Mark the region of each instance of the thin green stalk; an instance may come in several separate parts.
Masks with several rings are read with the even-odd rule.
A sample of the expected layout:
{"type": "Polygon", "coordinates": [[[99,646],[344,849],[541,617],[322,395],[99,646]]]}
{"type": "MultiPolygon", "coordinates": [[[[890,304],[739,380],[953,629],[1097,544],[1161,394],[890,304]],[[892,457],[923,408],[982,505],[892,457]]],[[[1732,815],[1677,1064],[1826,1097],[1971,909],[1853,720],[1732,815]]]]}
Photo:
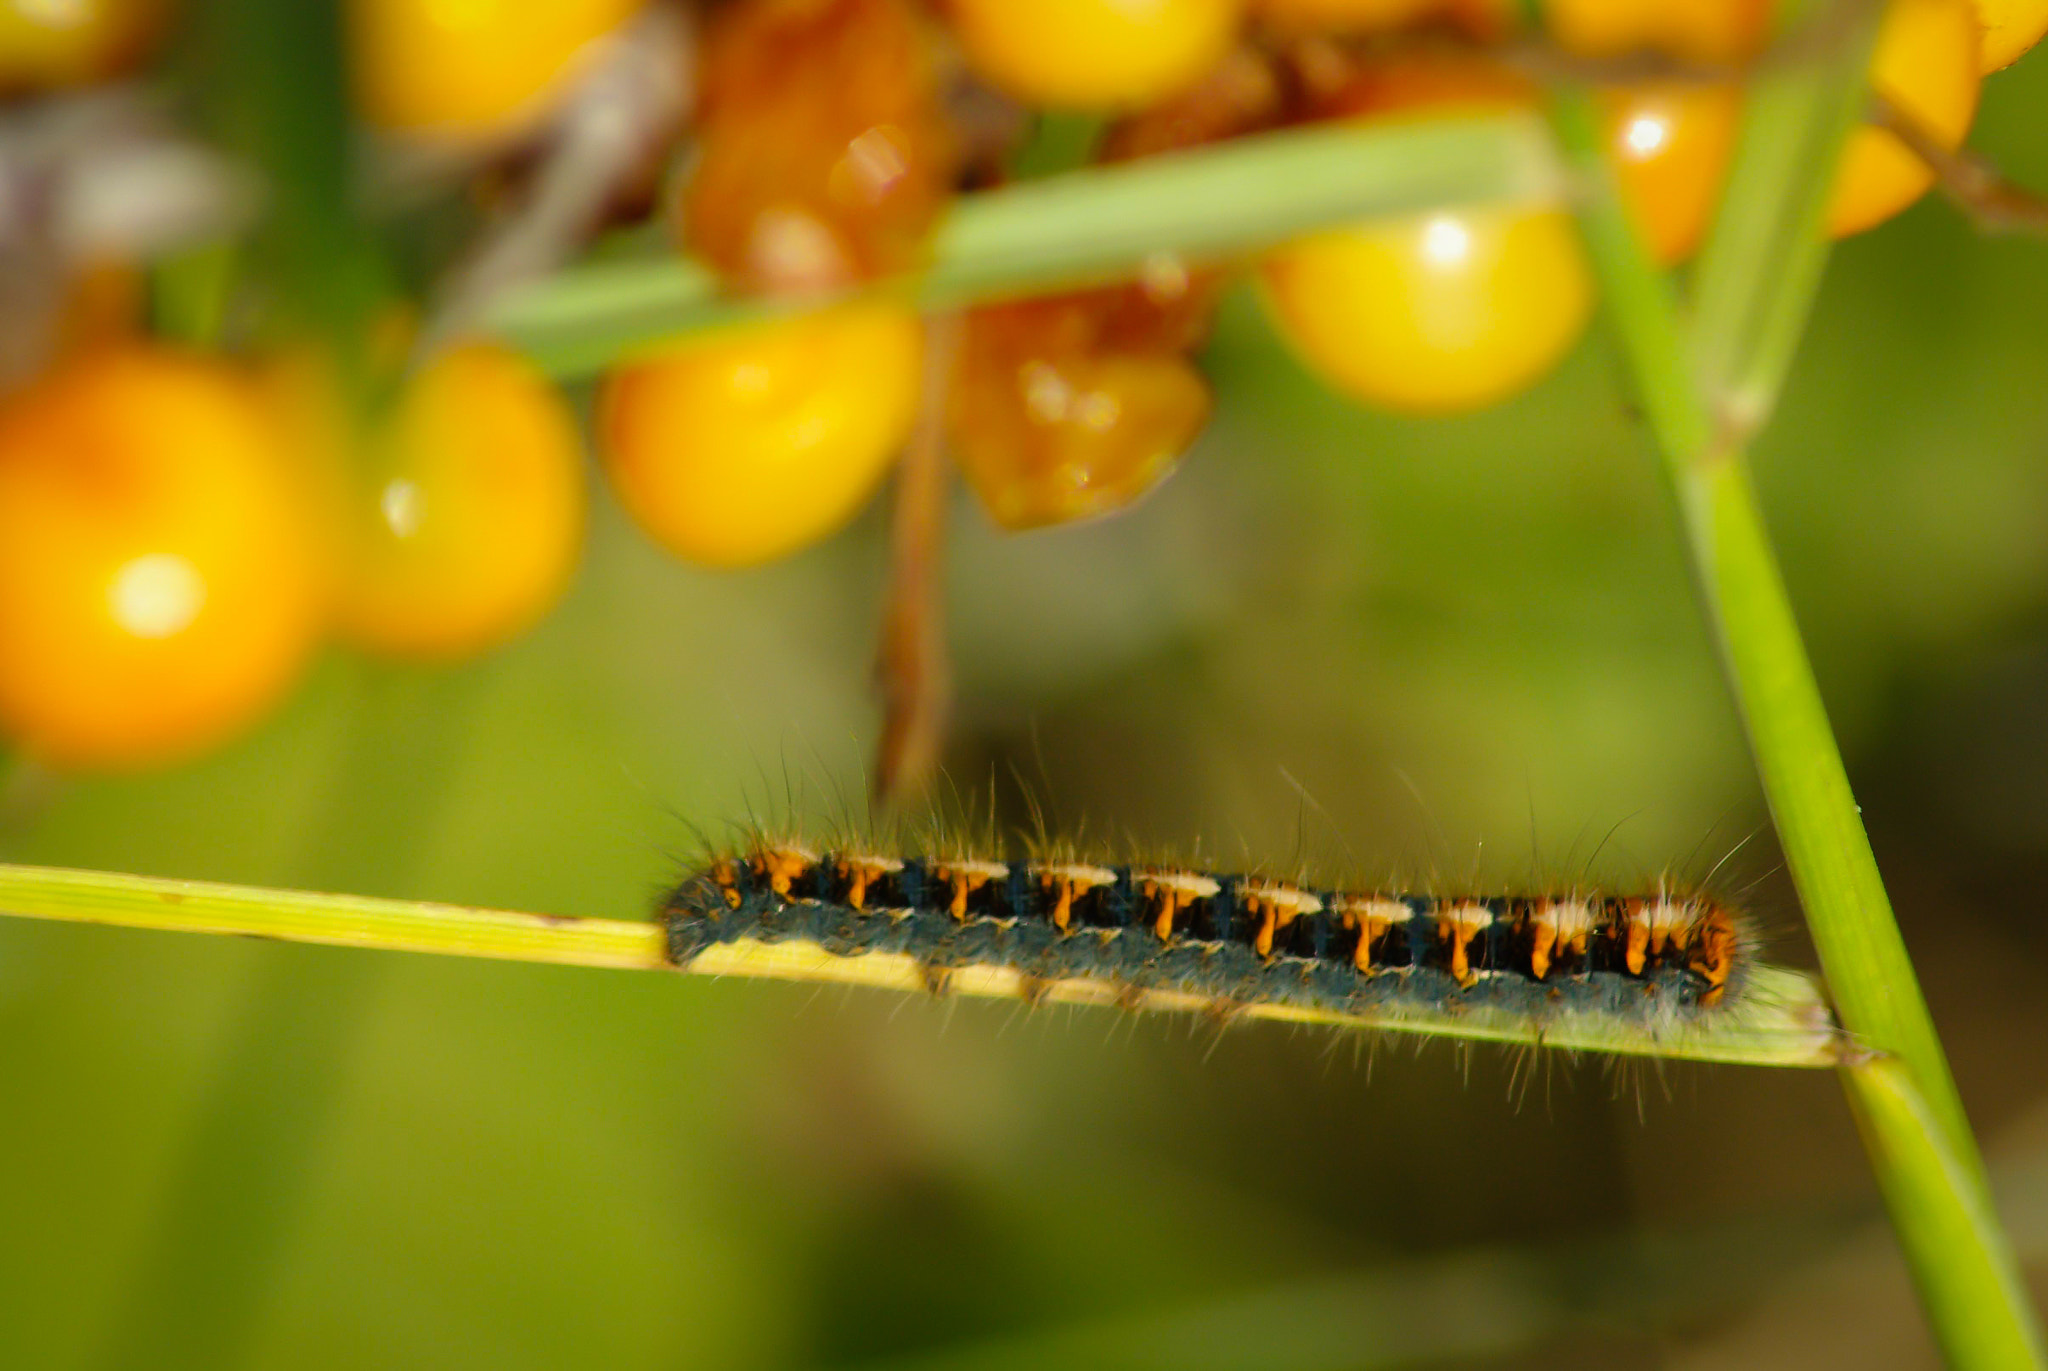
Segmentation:
{"type": "Polygon", "coordinates": [[[108,872],[25,866],[0,866],[0,915],[158,930],[236,935],[326,945],[574,965],[639,969],[666,968],[661,928],[651,923],[561,917],[351,895],[248,887],[108,872]]]}
{"type": "MultiPolygon", "coordinates": [[[[1870,1048],[1899,1064],[1882,1107],[1872,1103],[1866,1076],[1846,1076],[1903,1249],[1939,1340],[1962,1368],[2040,1365],[2042,1345],[2007,1246],[1989,1214],[1981,1159],[1890,908],[1762,520],[1741,447],[1703,391],[1673,290],[1649,260],[1602,157],[1593,104],[1583,92],[1563,92],[1555,101],[1554,120],[1570,161],[1585,182],[1581,219],[1610,313],[1636,378],[1677,501],[1693,570],[1750,743],[1778,833],[1844,1026],[1870,1048]],[[1913,1107],[1895,1103],[1902,1090],[1913,1107]]],[[[1762,380],[1762,395],[1777,391],[1757,348],[1788,364],[1803,310],[1729,348],[1724,375],[1762,380]]],[[[1818,272],[1817,250],[1793,248],[1773,258],[1794,277],[1818,272]]],[[[1767,294],[1774,283],[1769,271],[1751,270],[1743,288],[1767,294]]],[[[1762,318],[1772,311],[1725,307],[1730,318],[1762,318]]]]}
{"type": "Polygon", "coordinates": [[[1833,27],[1833,40],[1804,61],[1766,69],[1751,86],[1726,194],[1700,260],[1691,353],[1697,385],[1695,402],[1716,426],[1716,437],[1700,447],[1665,445],[1666,467],[1678,491],[1698,579],[1722,649],[1787,859],[1845,1024],[1866,1042],[1903,1060],[1966,1170],[1982,1179],[1981,1157],[1893,915],[1766,532],[1740,446],[1767,418],[1798,346],[1830,249],[1824,226],[1844,150],[1868,101],[1867,70],[1883,11],[1875,0],[1810,0],[1800,8],[1810,26],[1833,27]]]}
{"type": "Polygon", "coordinates": [[[2038,1368],[2044,1349],[2032,1318],[2028,1293],[1980,1174],[1970,1171],[1954,1152],[1907,1069],[1895,1058],[1872,1058],[1844,1068],[1843,1075],[1901,1247],[1908,1253],[1940,1254],[1939,1273],[1915,1272],[1930,1325],[1949,1365],[1959,1368],[2038,1368]]]}
{"type": "Polygon", "coordinates": [[[1868,103],[1866,77],[1884,8],[1877,0],[1814,0],[1800,6],[1801,46],[1813,51],[1806,61],[1765,64],[1746,86],[1735,160],[1695,273],[1697,309],[1691,351],[1699,388],[1718,422],[1745,438],[1763,423],[1774,406],[1820,283],[1829,248],[1824,230],[1842,150],[1868,103]]]}
{"type": "MultiPolygon", "coordinates": [[[[1474,202],[1553,202],[1560,196],[1557,162],[1540,120],[1526,113],[1486,113],[1368,127],[1352,124],[1283,131],[1115,166],[1084,169],[964,197],[936,230],[931,267],[914,279],[884,282],[878,292],[908,296],[927,311],[1134,275],[1150,261],[1168,256],[1197,262],[1226,257],[1334,222],[1474,202]]],[[[483,321],[559,376],[586,374],[684,333],[794,306],[721,294],[713,274],[697,263],[665,252],[658,257],[586,262],[507,295],[483,321]]]]}
{"type": "MultiPolygon", "coordinates": [[[[1982,1173],[1976,1147],[1889,904],[1763,524],[1737,434],[1722,425],[1692,363],[1698,333],[1687,335],[1671,284],[1650,262],[1601,157],[1591,102],[1584,95],[1562,94],[1556,103],[1559,133],[1590,192],[1580,216],[1612,318],[1618,327],[1680,508],[1696,580],[1748,732],[1765,793],[1845,1026],[1868,1044],[1905,1060],[1969,1168],[1982,1173]]],[[[1763,310],[1701,303],[1699,319],[1758,316],[1763,310]]],[[[1774,261],[1803,276],[1815,251],[1787,248],[1774,261]]],[[[1741,274],[1743,289],[1768,294],[1769,275],[1753,270],[1741,274]]],[[[1754,362],[1730,354],[1733,367],[1754,374],[1754,362]]],[[[1819,219],[1808,216],[1808,232],[1818,235],[1819,219]]]]}
{"type": "Polygon", "coordinates": [[[1863,1042],[1904,1062],[1968,1173],[1981,1176],[1982,1162],[1884,888],[1766,532],[1746,463],[1731,451],[1700,458],[1674,471],[1695,565],[1784,851],[1844,1025],[1863,1042]]]}

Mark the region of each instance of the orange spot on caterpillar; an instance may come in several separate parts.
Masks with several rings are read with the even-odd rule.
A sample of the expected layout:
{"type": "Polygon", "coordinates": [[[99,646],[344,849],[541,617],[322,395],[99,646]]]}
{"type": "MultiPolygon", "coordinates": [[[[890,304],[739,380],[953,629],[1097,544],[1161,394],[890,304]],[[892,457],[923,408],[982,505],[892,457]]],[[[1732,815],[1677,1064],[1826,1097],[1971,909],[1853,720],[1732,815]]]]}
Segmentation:
{"type": "Polygon", "coordinates": [[[810,872],[818,862],[818,855],[804,848],[765,848],[753,856],[752,864],[757,876],[767,881],[772,891],[779,897],[785,899],[790,897],[792,884],[810,872]]]}
{"type": "Polygon", "coordinates": [[[1459,986],[1469,989],[1479,978],[1470,965],[1469,948],[1471,941],[1494,923],[1494,913],[1483,905],[1467,902],[1441,910],[1437,914],[1438,935],[1450,943],[1450,973],[1459,986]]]}
{"type": "Polygon", "coordinates": [[[1651,930],[1651,952],[1661,957],[1668,947],[1677,948],[1683,945],[1691,918],[1691,911],[1687,905],[1667,899],[1660,899],[1650,907],[1649,915],[1651,930]]]}
{"type": "Polygon", "coordinates": [[[1724,993],[1738,951],[1738,936],[1734,922],[1727,912],[1715,906],[1708,906],[1690,930],[1691,948],[1687,966],[1708,981],[1708,989],[1699,995],[1699,1004],[1710,1007],[1717,1003],[1724,993]]]}
{"type": "Polygon", "coordinates": [[[1117,878],[1116,872],[1107,868],[1076,864],[1061,864],[1034,867],[1041,888],[1053,894],[1054,902],[1048,918],[1060,933],[1067,932],[1071,923],[1073,901],[1096,888],[1114,884],[1117,878]]]}
{"type": "Polygon", "coordinates": [[[1173,936],[1175,916],[1199,899],[1212,898],[1221,893],[1221,884],[1213,878],[1194,872],[1170,870],[1144,871],[1140,880],[1140,893],[1148,901],[1157,901],[1157,908],[1152,921],[1153,929],[1160,942],[1169,942],[1173,936]]]}
{"type": "Polygon", "coordinates": [[[932,867],[933,875],[951,886],[951,896],[947,909],[955,921],[964,922],[967,917],[967,904],[970,896],[993,880],[1006,878],[1010,870],[1005,863],[973,860],[961,860],[932,867]]]}
{"type": "Polygon", "coordinates": [[[1365,897],[1339,897],[1334,907],[1341,916],[1343,927],[1348,930],[1356,929],[1360,934],[1352,959],[1353,967],[1362,974],[1372,974],[1371,950],[1374,942],[1383,937],[1397,924],[1405,924],[1413,917],[1413,911],[1404,901],[1369,896],[1365,897]]]}
{"type": "Polygon", "coordinates": [[[899,859],[877,856],[850,855],[839,858],[836,864],[837,875],[848,882],[845,902],[857,911],[864,909],[869,885],[885,876],[900,872],[905,864],[899,859]]]}
{"type": "Polygon", "coordinates": [[[1298,917],[1315,914],[1323,909],[1322,900],[1290,884],[1248,884],[1239,890],[1248,911],[1260,918],[1259,928],[1254,938],[1254,950],[1263,958],[1271,956],[1277,932],[1290,924],[1298,917]]]}
{"type": "Polygon", "coordinates": [[[1536,980],[1546,980],[1555,956],[1585,956],[1595,921],[1593,912],[1586,900],[1574,899],[1542,899],[1529,917],[1531,972],[1536,980]]]}
{"type": "Polygon", "coordinates": [[[1630,974],[1640,976],[1645,970],[1651,935],[1647,909],[1648,900],[1632,899],[1625,902],[1623,912],[1625,941],[1624,964],[1630,974]]]}
{"type": "Polygon", "coordinates": [[[712,864],[709,871],[710,880],[720,890],[726,904],[732,909],[737,910],[742,901],[735,864],[729,859],[720,859],[712,864]]]}

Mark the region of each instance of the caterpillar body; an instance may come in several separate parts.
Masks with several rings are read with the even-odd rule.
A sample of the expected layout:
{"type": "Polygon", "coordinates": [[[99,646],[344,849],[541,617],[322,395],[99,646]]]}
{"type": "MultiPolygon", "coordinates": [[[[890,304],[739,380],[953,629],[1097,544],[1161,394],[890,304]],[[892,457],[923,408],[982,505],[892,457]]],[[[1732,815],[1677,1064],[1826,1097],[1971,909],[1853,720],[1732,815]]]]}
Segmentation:
{"type": "Polygon", "coordinates": [[[1447,896],[1344,889],[1179,867],[901,855],[767,843],[713,860],[686,876],[662,902],[668,954],[677,967],[1001,995],[1284,1019],[1615,1051],[1739,1060],[1833,1060],[1838,1037],[1809,978],[1756,963],[1754,940],[1738,913],[1708,896],[1663,890],[1622,896],[1574,894],[1447,896]]]}

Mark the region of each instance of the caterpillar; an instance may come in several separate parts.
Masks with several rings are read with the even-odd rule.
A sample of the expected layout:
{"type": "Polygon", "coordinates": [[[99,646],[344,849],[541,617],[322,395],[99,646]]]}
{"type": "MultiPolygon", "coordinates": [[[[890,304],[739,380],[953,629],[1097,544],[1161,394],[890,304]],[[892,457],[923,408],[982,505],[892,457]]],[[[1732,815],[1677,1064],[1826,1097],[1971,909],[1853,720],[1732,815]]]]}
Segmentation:
{"type": "Polygon", "coordinates": [[[760,841],[744,852],[710,858],[662,899],[668,959],[678,967],[1015,997],[1032,1004],[1053,1000],[1279,1019],[1626,1053],[1819,1064],[1835,1058],[1840,1038],[1810,978],[1757,963],[1755,938],[1739,913],[1703,893],[1435,895],[1337,888],[1177,866],[906,855],[760,841]]]}

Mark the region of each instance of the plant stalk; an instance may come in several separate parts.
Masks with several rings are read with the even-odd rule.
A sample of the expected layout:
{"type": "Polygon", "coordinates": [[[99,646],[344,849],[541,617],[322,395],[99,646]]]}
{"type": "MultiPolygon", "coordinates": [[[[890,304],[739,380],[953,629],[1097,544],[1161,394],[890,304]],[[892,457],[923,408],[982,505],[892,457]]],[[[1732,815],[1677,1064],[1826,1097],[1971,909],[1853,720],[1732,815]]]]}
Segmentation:
{"type": "MultiPolygon", "coordinates": [[[[1785,283],[1800,304],[1796,314],[1739,303],[1699,311],[1699,319],[1771,320],[1745,332],[1704,372],[1673,288],[1648,256],[1602,154],[1596,108],[1583,91],[1563,91],[1554,99],[1553,118],[1569,162],[1583,180],[1581,222],[1607,306],[1633,372],[1677,504],[1693,574],[1745,729],[1778,834],[1844,1027],[1891,1066],[1873,1075],[1850,1069],[1844,1074],[1896,1231],[1937,1338],[1958,1368],[2040,1366],[2041,1340],[2011,1253],[1991,1213],[1982,1161],[1888,901],[1763,522],[1741,443],[1764,413],[1745,414],[1734,424],[1705,388],[1708,377],[1740,378],[1750,396],[1775,396],[1826,253],[1817,212],[1799,216],[1808,238],[1758,240],[1763,260],[1721,278],[1763,295],[1785,283]]],[[[1820,146],[1822,175],[1835,165],[1840,139],[1820,146]]],[[[1813,97],[1805,106],[1816,121],[1829,118],[1830,101],[1813,97]]],[[[1753,195],[1766,193],[1769,178],[1736,178],[1753,195]]],[[[1826,68],[1816,80],[1843,79],[1826,68]]],[[[1747,218],[1729,209],[1723,223],[1747,218]]],[[[1771,132],[1754,128],[1747,144],[1771,132]]]]}

